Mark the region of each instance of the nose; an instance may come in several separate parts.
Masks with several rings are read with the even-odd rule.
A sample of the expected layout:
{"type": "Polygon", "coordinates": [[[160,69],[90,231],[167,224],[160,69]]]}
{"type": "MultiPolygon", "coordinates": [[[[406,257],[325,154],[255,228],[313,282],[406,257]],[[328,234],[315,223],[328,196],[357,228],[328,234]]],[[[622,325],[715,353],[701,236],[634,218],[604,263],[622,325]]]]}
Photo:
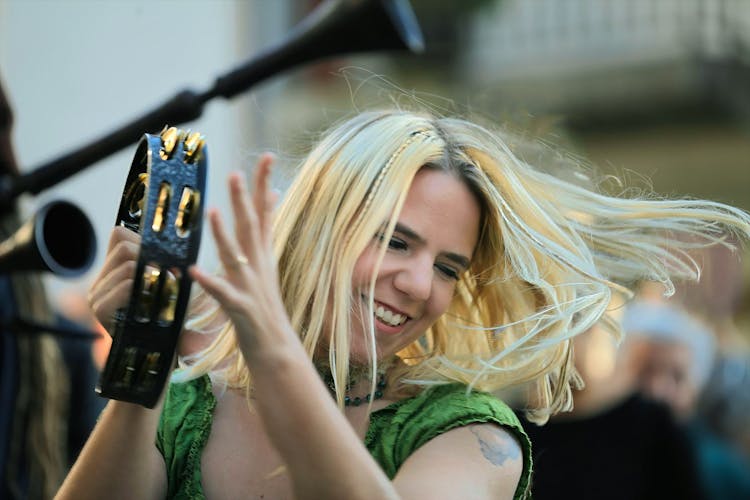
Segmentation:
{"type": "Polygon", "coordinates": [[[420,258],[410,259],[397,273],[394,279],[394,286],[400,291],[415,300],[426,301],[431,295],[434,273],[432,258],[425,257],[420,258]]]}

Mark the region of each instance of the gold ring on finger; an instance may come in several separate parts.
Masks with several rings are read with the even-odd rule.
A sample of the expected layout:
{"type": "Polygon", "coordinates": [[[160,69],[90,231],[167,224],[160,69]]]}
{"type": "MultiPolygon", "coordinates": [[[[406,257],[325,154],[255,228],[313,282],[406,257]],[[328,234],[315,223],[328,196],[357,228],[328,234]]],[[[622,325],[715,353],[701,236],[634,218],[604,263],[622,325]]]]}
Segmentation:
{"type": "Polygon", "coordinates": [[[249,262],[246,256],[241,254],[236,256],[236,260],[239,264],[243,265],[247,265],[250,263],[249,262]]]}

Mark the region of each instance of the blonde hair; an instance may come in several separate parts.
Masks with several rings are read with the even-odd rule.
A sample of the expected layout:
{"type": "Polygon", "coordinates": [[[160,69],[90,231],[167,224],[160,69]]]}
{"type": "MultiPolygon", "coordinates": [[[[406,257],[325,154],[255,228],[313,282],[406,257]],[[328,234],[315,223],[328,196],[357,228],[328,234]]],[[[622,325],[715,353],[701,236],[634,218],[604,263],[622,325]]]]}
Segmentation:
{"type": "MultiPolygon", "coordinates": [[[[442,170],[463,181],[480,203],[482,216],[479,239],[469,269],[461,276],[450,309],[421,338],[398,354],[408,367],[400,380],[419,386],[457,381],[488,392],[526,384],[532,387],[534,404],[527,409],[530,418],[540,421],[571,406],[571,385],[579,382],[571,360],[571,339],[601,320],[617,336],[620,327],[602,316],[615,293],[629,295],[629,285],[640,279],[660,281],[671,294],[673,277],[697,279],[700,271],[684,251],[692,246],[722,243],[723,227],[747,235],[750,231],[750,216],[741,210],[710,201],[630,199],[607,196],[540,171],[515,156],[501,134],[464,120],[398,110],[366,112],[334,128],[306,158],[276,213],[274,240],[283,299],[292,323],[311,358],[327,351],[338,400],[341,405],[349,367],[349,338],[352,304],[352,272],[357,258],[380,232],[388,242],[415,174],[424,167],[442,170]],[[671,237],[678,233],[697,235],[699,243],[671,237]],[[319,345],[327,332],[330,345],[319,345]]],[[[210,370],[219,370],[229,385],[250,389],[251,381],[230,325],[217,336],[213,344],[186,366],[181,378],[195,377],[210,370]]],[[[374,327],[371,313],[368,322],[370,351],[374,352],[374,327]]],[[[375,374],[376,360],[371,360],[371,371],[375,374]]],[[[372,275],[371,293],[378,269],[372,275]]],[[[380,261],[387,249],[381,245],[380,261]]]]}
{"type": "MultiPolygon", "coordinates": [[[[6,486],[13,498],[52,498],[62,482],[67,466],[66,444],[69,414],[68,400],[70,385],[62,354],[55,339],[50,335],[20,330],[14,333],[0,332],[7,335],[15,335],[17,380],[12,417],[11,437],[8,445],[5,474],[0,482],[6,486]],[[26,470],[28,485],[20,484],[19,480],[26,470]]],[[[27,273],[20,273],[9,278],[17,314],[23,318],[32,318],[46,324],[53,324],[54,317],[47,300],[42,281],[38,276],[27,273]]],[[[14,209],[0,218],[0,237],[5,238],[13,234],[20,224],[14,209]]]]}

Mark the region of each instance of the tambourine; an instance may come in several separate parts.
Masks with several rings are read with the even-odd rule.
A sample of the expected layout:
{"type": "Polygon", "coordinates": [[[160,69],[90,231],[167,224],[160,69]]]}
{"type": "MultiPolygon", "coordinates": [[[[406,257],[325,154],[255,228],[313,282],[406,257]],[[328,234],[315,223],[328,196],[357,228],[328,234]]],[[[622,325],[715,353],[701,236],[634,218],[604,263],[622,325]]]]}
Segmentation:
{"type": "Polygon", "coordinates": [[[207,168],[207,149],[203,136],[197,132],[183,132],[173,127],[167,128],[158,135],[145,134],[139,144],[129,172],[115,223],[141,234],[141,242],[130,300],[127,307],[116,312],[112,346],[96,390],[103,397],[136,403],[151,408],[158,401],[170,372],[178,339],[187,309],[191,283],[187,270],[197,259],[201,237],[207,168]]]}

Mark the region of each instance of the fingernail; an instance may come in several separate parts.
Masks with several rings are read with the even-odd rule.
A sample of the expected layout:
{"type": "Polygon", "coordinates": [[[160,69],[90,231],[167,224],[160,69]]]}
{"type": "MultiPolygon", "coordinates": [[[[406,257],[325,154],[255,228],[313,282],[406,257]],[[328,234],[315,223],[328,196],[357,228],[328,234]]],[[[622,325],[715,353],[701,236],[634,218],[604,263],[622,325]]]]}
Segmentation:
{"type": "Polygon", "coordinates": [[[273,153],[269,152],[265,152],[264,154],[263,152],[263,159],[267,164],[267,168],[270,169],[273,167],[273,163],[274,163],[276,159],[276,155],[273,153]]]}

